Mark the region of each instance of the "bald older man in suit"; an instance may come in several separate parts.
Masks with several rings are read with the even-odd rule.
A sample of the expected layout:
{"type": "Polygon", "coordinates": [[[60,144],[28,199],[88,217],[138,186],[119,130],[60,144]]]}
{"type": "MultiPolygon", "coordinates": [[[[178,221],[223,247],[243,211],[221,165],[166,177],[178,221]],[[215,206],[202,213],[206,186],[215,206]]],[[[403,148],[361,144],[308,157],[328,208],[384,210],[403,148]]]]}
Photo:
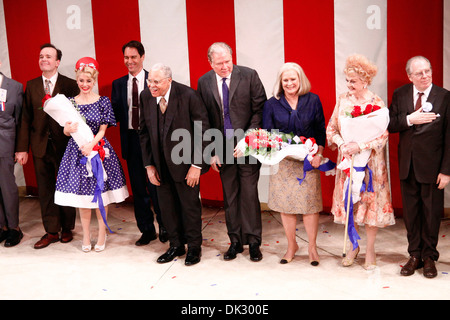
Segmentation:
{"type": "Polygon", "coordinates": [[[169,249],[157,259],[157,263],[166,263],[172,261],[175,257],[185,255],[185,244],[189,245],[185,260],[185,265],[193,265],[200,262],[202,241],[201,224],[202,206],[199,198],[200,182],[200,175],[208,170],[208,164],[203,161],[203,151],[207,143],[202,138],[205,132],[209,127],[207,111],[201,99],[193,89],[180,83],[173,81],[171,67],[161,64],[156,64],[149,70],[148,87],[143,90],[140,99],[140,128],[139,135],[141,144],[143,161],[150,182],[156,186],[163,221],[168,233],[170,245],[169,249]]]}
{"type": "Polygon", "coordinates": [[[407,61],[406,70],[410,83],[395,90],[390,108],[390,121],[388,129],[391,133],[398,132],[400,137],[398,149],[399,165],[399,174],[403,204],[403,216],[407,231],[409,260],[401,269],[401,275],[408,276],[414,274],[415,270],[424,267],[423,275],[428,278],[433,278],[437,276],[435,264],[439,257],[437,249],[440,222],[443,214],[444,198],[444,189],[450,180],[450,92],[432,83],[432,68],[429,60],[421,56],[416,56],[407,61]]]}

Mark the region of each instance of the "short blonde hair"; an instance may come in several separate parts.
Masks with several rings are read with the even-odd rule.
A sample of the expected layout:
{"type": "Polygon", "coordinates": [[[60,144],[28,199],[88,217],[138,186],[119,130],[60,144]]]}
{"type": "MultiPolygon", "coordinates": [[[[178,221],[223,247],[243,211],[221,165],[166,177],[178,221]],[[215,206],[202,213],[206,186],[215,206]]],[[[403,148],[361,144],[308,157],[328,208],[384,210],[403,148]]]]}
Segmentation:
{"type": "Polygon", "coordinates": [[[84,73],[89,75],[95,80],[93,81],[97,81],[98,73],[99,73],[98,70],[97,70],[93,68],[88,66],[84,66],[83,68],[76,70],[76,78],[80,77],[78,76],[84,73]]]}
{"type": "Polygon", "coordinates": [[[276,81],[274,87],[273,91],[273,95],[276,99],[280,99],[280,94],[284,92],[282,85],[282,76],[284,72],[292,70],[296,71],[298,76],[300,85],[297,94],[299,96],[303,95],[311,91],[311,86],[310,82],[306,76],[301,66],[296,63],[289,62],[282,65],[278,72],[276,81]]]}
{"type": "Polygon", "coordinates": [[[360,80],[366,81],[369,86],[372,81],[372,79],[376,76],[377,72],[377,66],[368,60],[364,55],[359,54],[355,54],[348,57],[346,61],[346,64],[343,72],[347,75],[354,73],[362,79],[360,80]]]}

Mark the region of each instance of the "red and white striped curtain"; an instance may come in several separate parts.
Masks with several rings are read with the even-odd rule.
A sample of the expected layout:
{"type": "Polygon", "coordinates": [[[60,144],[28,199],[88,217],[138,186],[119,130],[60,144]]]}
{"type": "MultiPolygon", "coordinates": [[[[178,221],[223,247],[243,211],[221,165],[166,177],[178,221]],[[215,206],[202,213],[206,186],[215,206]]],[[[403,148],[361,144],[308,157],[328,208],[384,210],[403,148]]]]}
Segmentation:
{"type": "MultiPolygon", "coordinates": [[[[353,53],[363,53],[378,65],[379,71],[370,88],[389,104],[394,88],[409,82],[404,69],[407,59],[415,55],[427,55],[433,66],[433,77],[436,84],[450,89],[450,0],[241,0],[76,0],[0,0],[0,71],[23,83],[39,75],[38,61],[39,45],[51,41],[64,52],[59,72],[74,78],[74,63],[82,56],[94,56],[100,63],[99,94],[110,96],[112,80],[126,74],[121,49],[123,44],[133,39],[142,41],[146,49],[145,69],[160,61],[172,66],[175,80],[195,88],[199,77],[210,69],[207,59],[207,49],[212,42],[226,41],[234,50],[233,56],[235,63],[248,66],[257,70],[270,97],[278,68],[285,62],[292,61],[299,63],[312,83],[312,91],[321,97],[327,122],[333,110],[337,95],[346,90],[342,71],[346,57],[353,53]]],[[[397,155],[398,136],[391,135],[389,145],[391,180],[394,208],[402,209],[399,189],[397,155]]],[[[222,193],[219,178],[215,173],[210,172],[202,177],[201,193],[204,200],[221,201],[222,193]]],[[[331,206],[334,177],[323,177],[322,184],[325,209],[331,206]]],[[[22,178],[19,170],[17,183],[29,186],[36,185],[32,163],[24,167],[22,178]]],[[[107,133],[115,149],[120,150],[118,128],[110,128],[107,133]]],[[[262,175],[259,185],[261,202],[266,202],[268,176],[262,175]]],[[[336,154],[327,149],[324,155],[335,160],[336,154]]],[[[450,207],[450,196],[446,196],[446,207],[450,207]]]]}

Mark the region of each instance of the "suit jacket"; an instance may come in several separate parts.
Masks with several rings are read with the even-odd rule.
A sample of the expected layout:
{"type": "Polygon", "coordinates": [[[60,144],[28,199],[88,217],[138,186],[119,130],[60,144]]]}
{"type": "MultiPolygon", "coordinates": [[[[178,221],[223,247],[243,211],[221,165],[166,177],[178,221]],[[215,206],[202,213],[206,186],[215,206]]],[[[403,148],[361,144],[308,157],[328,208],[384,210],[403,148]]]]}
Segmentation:
{"type": "Polygon", "coordinates": [[[13,157],[14,153],[16,138],[16,133],[22,108],[23,98],[23,85],[20,83],[7,77],[2,74],[3,78],[1,88],[7,90],[7,93],[5,107],[5,111],[0,111],[0,157],[13,157]]]}
{"type": "Polygon", "coordinates": [[[142,92],[140,98],[140,129],[139,133],[141,145],[144,166],[154,165],[161,178],[162,166],[162,162],[164,161],[174,181],[180,182],[185,180],[186,175],[192,163],[193,164],[202,168],[202,173],[206,172],[210,167],[203,161],[203,151],[208,142],[203,140],[203,134],[209,127],[208,117],[206,109],[201,99],[195,91],[191,88],[182,84],[172,81],[168,104],[165,114],[165,121],[162,139],[163,143],[161,146],[158,126],[159,106],[147,86],[142,92]],[[182,145],[187,147],[189,154],[184,154],[186,161],[179,163],[172,156],[172,150],[178,157],[182,145]],[[178,133],[188,134],[188,140],[184,137],[180,139],[178,136],[173,136],[176,141],[172,141],[172,135],[176,129],[182,129],[178,133]],[[179,141],[187,142],[187,146],[179,141]],[[163,150],[164,160],[162,157],[163,150]]]}
{"type": "MultiPolygon", "coordinates": [[[[42,77],[40,76],[27,82],[24,98],[22,114],[18,135],[16,151],[21,152],[28,152],[30,146],[34,157],[43,158],[46,152],[48,139],[51,138],[58,154],[62,155],[64,153],[67,143],[70,138],[63,133],[63,128],[46,113],[42,110],[42,100],[45,94],[42,77]]],[[[79,89],[76,81],[63,75],[59,74],[54,88],[52,97],[59,93],[69,97],[73,97],[79,94],[79,89]]]]}
{"type": "Polygon", "coordinates": [[[436,113],[441,115],[436,120],[431,123],[419,125],[408,126],[406,120],[406,116],[414,112],[413,97],[413,83],[402,86],[395,90],[390,107],[390,121],[388,129],[392,133],[399,132],[398,159],[399,157],[399,175],[402,180],[407,178],[412,163],[417,181],[421,183],[435,183],[439,172],[450,176],[450,92],[433,84],[427,102],[430,102],[433,106],[432,112],[436,113]]]}
{"type": "MultiPolygon", "coordinates": [[[[120,129],[121,145],[122,155],[123,159],[127,159],[128,151],[128,136],[129,112],[127,86],[129,75],[126,75],[113,81],[112,86],[111,101],[115,116],[117,122],[120,123],[120,129]]],[[[148,76],[148,71],[145,71],[145,80],[148,76]]],[[[144,84],[144,88],[146,87],[144,84]]]]}
{"type": "MultiPolygon", "coordinates": [[[[256,128],[261,128],[262,124],[262,116],[264,104],[267,99],[263,85],[256,71],[247,67],[234,65],[231,76],[229,94],[229,106],[231,122],[234,130],[241,129],[245,132],[246,130],[256,128]]],[[[219,129],[223,132],[223,111],[222,102],[218,91],[216,75],[214,71],[210,70],[199,79],[197,89],[205,104],[208,112],[211,128],[219,129]]]]}

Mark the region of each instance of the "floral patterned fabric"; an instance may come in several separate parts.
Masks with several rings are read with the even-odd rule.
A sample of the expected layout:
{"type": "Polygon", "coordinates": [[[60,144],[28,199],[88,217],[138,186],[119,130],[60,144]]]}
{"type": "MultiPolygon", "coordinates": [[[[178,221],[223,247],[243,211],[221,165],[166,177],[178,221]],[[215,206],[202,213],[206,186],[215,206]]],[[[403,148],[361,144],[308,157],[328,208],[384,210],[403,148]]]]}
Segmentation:
{"type": "MultiPolygon", "coordinates": [[[[395,219],[392,206],[387,167],[386,152],[386,145],[388,138],[388,131],[386,130],[380,137],[366,143],[366,148],[372,150],[368,165],[373,173],[373,186],[374,192],[362,192],[361,199],[354,207],[354,221],[359,225],[366,225],[375,226],[380,228],[395,224],[395,219]]],[[[328,144],[333,151],[344,142],[340,134],[340,128],[339,117],[352,112],[354,106],[357,105],[353,97],[346,93],[339,96],[338,100],[326,130],[328,144]]],[[[345,223],[346,219],[346,205],[343,199],[344,183],[347,176],[342,170],[336,170],[335,187],[333,194],[333,201],[331,211],[334,216],[335,223],[345,223]]],[[[383,108],[386,107],[382,99],[371,92],[371,97],[362,104],[358,104],[363,111],[368,104],[377,105],[383,108]]],[[[337,165],[342,161],[343,155],[338,150],[337,165]]],[[[366,169],[366,174],[365,181],[368,182],[368,172],[366,169]]]]}
{"type": "Polygon", "coordinates": [[[277,167],[273,166],[269,167],[275,172],[271,172],[269,184],[269,189],[268,206],[271,210],[288,214],[309,214],[321,212],[323,208],[322,203],[322,194],[320,176],[320,170],[312,170],[307,173],[305,178],[300,185],[297,178],[303,178],[303,161],[294,160],[289,158],[285,158],[279,163],[277,167]]]}

